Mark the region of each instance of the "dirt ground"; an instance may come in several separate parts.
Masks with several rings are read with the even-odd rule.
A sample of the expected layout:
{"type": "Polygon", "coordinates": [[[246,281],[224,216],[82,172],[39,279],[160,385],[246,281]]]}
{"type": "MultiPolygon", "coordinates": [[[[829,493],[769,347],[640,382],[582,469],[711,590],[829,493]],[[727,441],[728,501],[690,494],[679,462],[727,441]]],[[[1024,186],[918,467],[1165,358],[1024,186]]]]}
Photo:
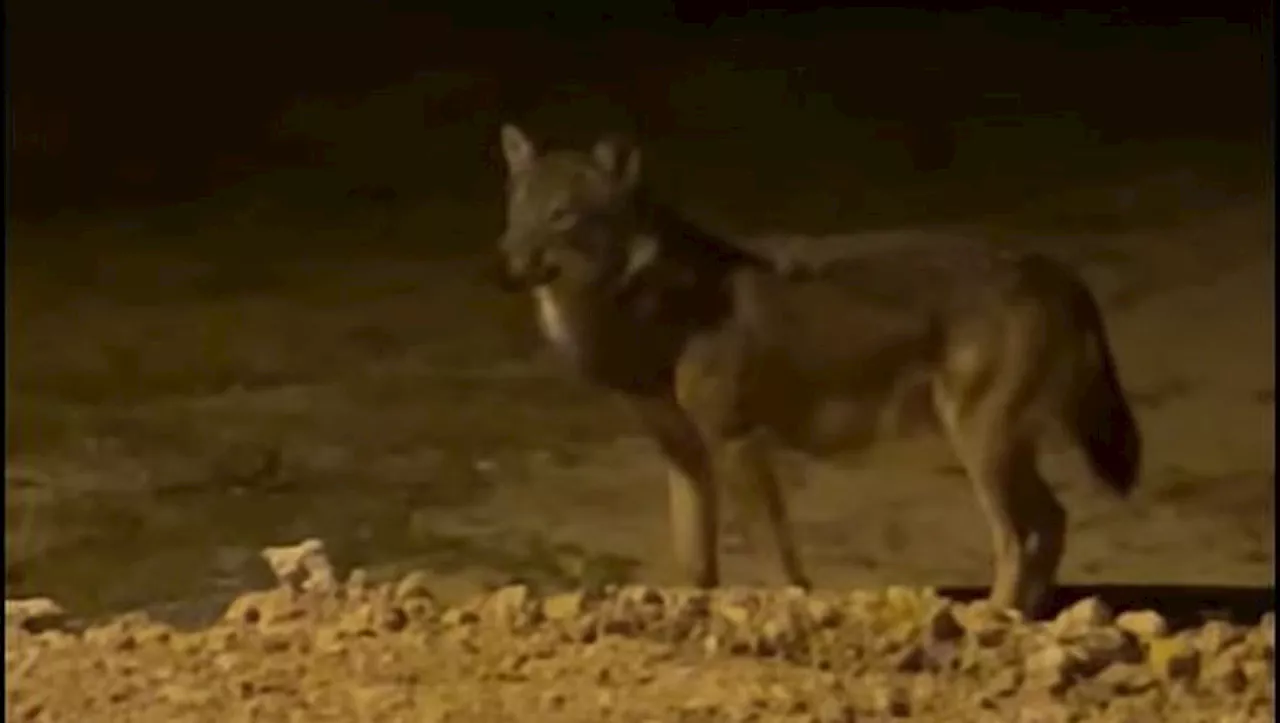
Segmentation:
{"type": "MultiPolygon", "coordinates": [[[[1048,628],[983,617],[996,614],[888,586],[982,586],[990,578],[987,533],[964,480],[936,439],[890,442],[855,458],[788,464],[801,543],[821,592],[808,596],[751,587],[706,599],[685,590],[609,586],[673,584],[666,544],[661,463],[616,403],[575,382],[540,353],[525,300],[502,296],[479,280],[474,258],[443,261],[390,255],[284,264],[188,253],[178,244],[145,253],[68,257],[9,266],[5,597],[49,596],[69,610],[74,632],[31,633],[6,623],[6,714],[16,720],[741,720],[847,721],[899,717],[941,720],[1265,720],[1273,704],[1271,620],[1245,629],[1219,622],[1168,636],[1083,606],[1048,628]],[[258,550],[309,538],[322,539],[337,570],[368,569],[368,580],[306,593],[281,588],[227,604],[237,595],[277,584],[258,550]]],[[[1046,462],[1072,516],[1063,581],[1075,585],[1274,588],[1274,379],[1272,202],[1245,197],[1173,226],[1108,233],[1016,234],[996,224],[964,229],[1063,255],[1080,267],[1104,301],[1118,361],[1146,440],[1146,463],[1137,497],[1123,505],[1081,482],[1076,460],[1057,454],[1046,462]]],[[[776,585],[780,577],[744,547],[729,520],[724,574],[736,586],[776,585]]],[[[817,239],[794,243],[803,255],[850,240],[817,239]]]]}

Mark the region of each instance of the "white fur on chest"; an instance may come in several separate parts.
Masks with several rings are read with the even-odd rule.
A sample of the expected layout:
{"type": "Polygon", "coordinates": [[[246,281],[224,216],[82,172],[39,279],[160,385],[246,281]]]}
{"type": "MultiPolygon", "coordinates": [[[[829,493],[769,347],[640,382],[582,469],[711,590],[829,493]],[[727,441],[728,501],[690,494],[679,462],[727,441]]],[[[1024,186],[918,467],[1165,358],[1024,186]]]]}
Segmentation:
{"type": "Polygon", "coordinates": [[[572,352],[575,346],[566,312],[561,302],[547,286],[536,287],[533,293],[536,306],[539,325],[544,335],[553,346],[565,352],[572,352]]]}

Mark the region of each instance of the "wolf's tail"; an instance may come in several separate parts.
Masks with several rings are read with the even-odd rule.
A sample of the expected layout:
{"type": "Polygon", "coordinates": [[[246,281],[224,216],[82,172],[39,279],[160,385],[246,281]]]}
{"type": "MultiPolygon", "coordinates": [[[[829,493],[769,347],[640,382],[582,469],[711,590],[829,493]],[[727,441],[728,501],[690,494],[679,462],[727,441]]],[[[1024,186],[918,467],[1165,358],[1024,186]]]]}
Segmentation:
{"type": "Polygon", "coordinates": [[[1142,439],[1134,416],[1120,384],[1107,333],[1096,301],[1086,291],[1089,335],[1097,353],[1081,394],[1076,401],[1071,426],[1094,476],[1123,498],[1129,496],[1137,484],[1142,455],[1142,439]]]}

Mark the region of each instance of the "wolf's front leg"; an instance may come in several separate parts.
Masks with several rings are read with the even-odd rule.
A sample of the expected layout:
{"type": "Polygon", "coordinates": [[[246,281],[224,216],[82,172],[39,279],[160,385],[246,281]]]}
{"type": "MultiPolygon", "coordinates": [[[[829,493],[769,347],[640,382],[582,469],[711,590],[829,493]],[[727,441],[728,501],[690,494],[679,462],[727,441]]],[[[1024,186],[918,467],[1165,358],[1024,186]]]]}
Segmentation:
{"type": "Polygon", "coordinates": [[[643,423],[659,445],[669,465],[668,482],[670,532],[677,564],[683,579],[689,584],[700,587],[713,587],[719,584],[718,543],[719,501],[710,455],[697,428],[672,398],[645,398],[634,403],[643,423]]]}

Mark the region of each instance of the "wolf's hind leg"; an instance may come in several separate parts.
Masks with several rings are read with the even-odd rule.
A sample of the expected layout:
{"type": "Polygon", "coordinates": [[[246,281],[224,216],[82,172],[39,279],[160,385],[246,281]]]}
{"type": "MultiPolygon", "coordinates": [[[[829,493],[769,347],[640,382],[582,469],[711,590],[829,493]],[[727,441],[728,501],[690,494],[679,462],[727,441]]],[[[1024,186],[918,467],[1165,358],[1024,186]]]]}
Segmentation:
{"type": "Polygon", "coordinates": [[[774,561],[789,584],[808,589],[812,584],[804,570],[792,531],[785,497],[780,487],[769,442],[763,434],[751,433],[719,443],[716,455],[719,466],[719,475],[738,507],[749,542],[754,549],[762,549],[762,543],[767,537],[774,561]]]}
{"type": "Polygon", "coordinates": [[[954,395],[940,385],[935,385],[935,401],[943,427],[957,458],[973,484],[979,504],[989,525],[994,549],[995,568],[990,600],[1000,606],[1015,609],[1030,617],[1039,614],[1046,602],[1064,551],[1066,513],[1037,468],[1034,444],[1018,434],[1014,410],[1004,400],[989,397],[978,401],[970,413],[962,415],[954,395]]]}

